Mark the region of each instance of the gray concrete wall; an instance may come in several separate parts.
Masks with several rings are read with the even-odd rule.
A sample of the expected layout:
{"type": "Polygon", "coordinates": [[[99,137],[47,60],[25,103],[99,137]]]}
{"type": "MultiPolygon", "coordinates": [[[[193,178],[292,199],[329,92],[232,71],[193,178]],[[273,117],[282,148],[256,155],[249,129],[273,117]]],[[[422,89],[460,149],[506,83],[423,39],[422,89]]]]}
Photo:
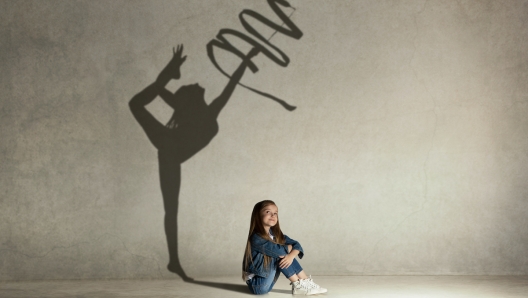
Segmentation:
{"type": "MultiPolygon", "coordinates": [[[[302,243],[306,254],[301,263],[309,274],[528,274],[528,52],[528,1],[290,1],[297,8],[291,18],[305,34],[299,41],[278,34],[272,39],[292,60],[285,69],[259,54],[255,61],[261,71],[244,75],[243,82],[284,99],[299,107],[290,113],[275,102],[239,87],[219,117],[220,132],[207,147],[183,164],[179,219],[180,260],[188,275],[196,277],[219,274],[239,274],[251,209],[259,200],[272,199],[278,204],[283,232],[302,243]]],[[[160,192],[156,151],[128,110],[128,100],[153,81],[172,56],[172,47],[183,42],[188,58],[182,68],[182,79],[170,87],[197,82],[205,88],[208,103],[221,92],[227,81],[207,58],[205,46],[222,27],[243,30],[237,16],[246,7],[276,20],[265,1],[0,1],[0,133],[0,280],[119,278],[164,278],[176,276],[166,270],[168,257],[163,225],[163,203],[160,192]]],[[[162,121],[167,121],[172,111],[159,99],[148,108],[162,121]]],[[[232,70],[239,62],[219,53],[224,68],[232,70]]]]}

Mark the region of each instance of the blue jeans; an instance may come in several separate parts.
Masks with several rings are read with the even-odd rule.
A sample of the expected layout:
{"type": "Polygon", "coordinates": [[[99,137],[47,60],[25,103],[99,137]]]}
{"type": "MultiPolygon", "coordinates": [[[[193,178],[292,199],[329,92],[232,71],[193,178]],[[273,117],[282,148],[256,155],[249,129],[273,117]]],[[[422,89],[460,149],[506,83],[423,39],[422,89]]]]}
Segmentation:
{"type": "Polygon", "coordinates": [[[274,278],[277,270],[279,270],[288,278],[296,274],[297,274],[303,270],[299,263],[294,259],[291,265],[287,268],[282,269],[278,267],[279,261],[280,263],[280,258],[276,259],[272,257],[272,262],[270,272],[268,277],[261,277],[256,275],[251,279],[246,281],[246,285],[247,284],[251,293],[259,295],[260,294],[265,294],[271,291],[275,283],[274,278]]]}

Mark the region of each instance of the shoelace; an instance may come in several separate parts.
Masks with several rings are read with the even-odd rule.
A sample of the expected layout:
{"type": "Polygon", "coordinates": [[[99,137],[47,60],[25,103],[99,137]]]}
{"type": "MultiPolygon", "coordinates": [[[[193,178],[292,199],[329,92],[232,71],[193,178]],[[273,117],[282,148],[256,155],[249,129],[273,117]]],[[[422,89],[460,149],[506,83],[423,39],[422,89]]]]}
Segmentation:
{"type": "Polygon", "coordinates": [[[310,290],[309,289],[313,288],[311,284],[305,280],[299,279],[298,287],[295,286],[293,282],[291,283],[290,284],[290,285],[294,285],[294,287],[302,289],[310,290]]]}
{"type": "Polygon", "coordinates": [[[321,287],[315,283],[311,277],[311,275],[308,277],[310,278],[305,281],[313,288],[316,288],[317,289],[321,287]]]}

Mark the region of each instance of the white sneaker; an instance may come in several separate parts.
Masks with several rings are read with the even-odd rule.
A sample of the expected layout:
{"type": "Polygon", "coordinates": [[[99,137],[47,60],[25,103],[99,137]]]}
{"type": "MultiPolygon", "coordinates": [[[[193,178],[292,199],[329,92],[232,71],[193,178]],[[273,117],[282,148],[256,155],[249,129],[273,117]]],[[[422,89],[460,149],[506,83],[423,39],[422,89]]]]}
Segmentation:
{"type": "Polygon", "coordinates": [[[318,294],[322,293],[326,293],[327,291],[327,289],[325,288],[323,288],[316,284],[311,277],[311,274],[308,279],[305,280],[306,283],[310,286],[317,291],[318,294]]]}
{"type": "Polygon", "coordinates": [[[316,289],[312,287],[312,286],[308,281],[308,279],[300,279],[295,282],[291,282],[292,288],[292,295],[300,295],[298,294],[305,295],[315,295],[319,293],[316,289]]]}

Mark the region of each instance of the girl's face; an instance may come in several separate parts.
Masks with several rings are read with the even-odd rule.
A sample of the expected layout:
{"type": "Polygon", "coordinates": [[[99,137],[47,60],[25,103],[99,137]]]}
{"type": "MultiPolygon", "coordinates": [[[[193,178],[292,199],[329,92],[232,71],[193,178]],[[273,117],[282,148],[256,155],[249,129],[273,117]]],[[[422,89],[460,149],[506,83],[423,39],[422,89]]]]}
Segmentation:
{"type": "Polygon", "coordinates": [[[269,228],[275,226],[278,220],[278,210],[277,206],[273,205],[268,205],[261,210],[260,214],[262,223],[265,228],[269,228]]]}

